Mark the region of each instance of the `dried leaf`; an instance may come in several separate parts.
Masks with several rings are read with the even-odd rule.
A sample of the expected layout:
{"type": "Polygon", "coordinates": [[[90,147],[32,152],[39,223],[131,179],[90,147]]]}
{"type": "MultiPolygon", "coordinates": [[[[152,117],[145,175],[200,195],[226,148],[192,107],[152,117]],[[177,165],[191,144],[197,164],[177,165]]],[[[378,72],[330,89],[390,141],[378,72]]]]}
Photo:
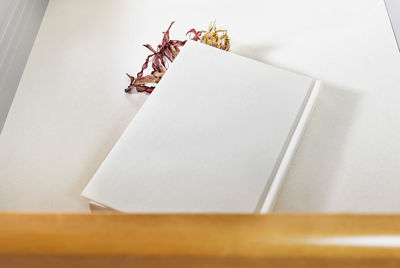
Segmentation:
{"type": "MultiPolygon", "coordinates": [[[[187,40],[182,41],[178,40],[169,40],[169,32],[174,22],[173,20],[165,32],[163,32],[163,38],[161,44],[157,46],[157,51],[149,44],[143,45],[153,53],[148,55],[141,69],[137,74],[136,78],[128,74],[127,75],[130,80],[130,85],[125,90],[125,92],[130,92],[134,89],[139,92],[145,92],[150,93],[154,90],[155,86],[149,86],[146,84],[155,84],[159,82],[167,70],[167,61],[173,62],[180,51],[179,47],[184,46],[187,40]],[[150,74],[143,77],[143,74],[147,67],[151,59],[153,72],[150,74]]],[[[229,50],[230,46],[229,38],[226,30],[220,30],[215,27],[215,20],[210,26],[208,31],[197,31],[193,28],[187,32],[187,35],[193,35],[190,39],[204,43],[225,50],[229,50]]]]}
{"type": "Polygon", "coordinates": [[[192,33],[193,35],[194,36],[190,38],[195,41],[201,40],[200,39],[200,38],[203,32],[201,31],[197,31],[193,28],[187,32],[186,35],[188,35],[192,33]]]}

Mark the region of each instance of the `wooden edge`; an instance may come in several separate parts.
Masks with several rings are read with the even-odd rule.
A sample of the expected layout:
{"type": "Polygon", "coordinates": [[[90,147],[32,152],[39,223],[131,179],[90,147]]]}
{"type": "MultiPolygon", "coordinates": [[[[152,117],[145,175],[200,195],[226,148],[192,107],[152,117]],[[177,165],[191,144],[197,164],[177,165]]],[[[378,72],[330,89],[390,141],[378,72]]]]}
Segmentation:
{"type": "Polygon", "coordinates": [[[29,267],[24,264],[46,261],[50,267],[57,263],[72,265],[77,263],[105,267],[118,263],[119,267],[130,267],[133,263],[141,267],[210,267],[249,267],[288,267],[345,267],[383,267],[387,265],[391,267],[400,267],[400,215],[342,215],[316,214],[220,215],[181,215],[167,214],[163,215],[111,214],[43,214],[0,213],[0,265],[13,263],[18,267],[29,267]]]}

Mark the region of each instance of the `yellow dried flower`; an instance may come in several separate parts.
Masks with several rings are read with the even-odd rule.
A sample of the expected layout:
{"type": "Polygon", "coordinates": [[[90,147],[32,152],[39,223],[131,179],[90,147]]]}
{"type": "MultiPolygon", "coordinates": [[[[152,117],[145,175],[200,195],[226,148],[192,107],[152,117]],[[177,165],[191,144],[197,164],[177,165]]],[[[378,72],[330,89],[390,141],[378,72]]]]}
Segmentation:
{"type": "Polygon", "coordinates": [[[221,29],[217,29],[215,21],[210,24],[208,31],[202,31],[201,42],[217,48],[229,51],[230,47],[230,39],[227,34],[227,30],[221,29]]]}

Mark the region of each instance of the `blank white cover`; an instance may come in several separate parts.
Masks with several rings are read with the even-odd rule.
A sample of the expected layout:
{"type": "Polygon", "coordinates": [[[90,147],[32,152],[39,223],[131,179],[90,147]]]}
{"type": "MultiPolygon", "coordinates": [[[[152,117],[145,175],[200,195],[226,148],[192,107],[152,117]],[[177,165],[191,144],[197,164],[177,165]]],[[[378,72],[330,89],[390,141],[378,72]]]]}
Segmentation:
{"type": "Polygon", "coordinates": [[[311,78],[258,62],[211,47],[190,41],[183,49],[153,93],[133,120],[82,193],[86,197],[114,209],[126,212],[220,212],[251,213],[259,206],[263,193],[279,163],[285,145],[297,118],[307,98],[313,82],[311,78]]]}
{"type": "Polygon", "coordinates": [[[398,0],[385,0],[386,5],[390,18],[392,27],[396,37],[397,43],[400,50],[400,1],[398,0]]]}

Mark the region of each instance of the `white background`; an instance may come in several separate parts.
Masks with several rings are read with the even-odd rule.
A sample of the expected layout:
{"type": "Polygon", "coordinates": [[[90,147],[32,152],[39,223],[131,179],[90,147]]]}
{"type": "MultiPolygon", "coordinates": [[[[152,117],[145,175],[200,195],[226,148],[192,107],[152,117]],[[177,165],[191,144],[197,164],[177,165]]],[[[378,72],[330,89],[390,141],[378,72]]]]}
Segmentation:
{"type": "MultiPolygon", "coordinates": [[[[161,1],[51,0],[0,139],[0,209],[39,210],[87,210],[86,199],[77,197],[145,99],[143,94],[125,95],[122,90],[128,83],[123,72],[136,73],[148,52],[140,44],[149,42],[154,45],[162,39],[161,31],[167,28],[171,20],[178,21],[171,32],[171,37],[182,38],[189,28],[205,28],[211,20],[217,19],[217,24],[228,28],[231,39],[233,52],[321,79],[325,84],[315,111],[289,172],[276,208],[279,211],[317,212],[400,212],[400,138],[400,56],[382,0],[228,1],[161,1]]],[[[251,79],[263,79],[244,73],[251,79]]],[[[202,77],[202,82],[207,84],[207,77],[202,77]]]]}

